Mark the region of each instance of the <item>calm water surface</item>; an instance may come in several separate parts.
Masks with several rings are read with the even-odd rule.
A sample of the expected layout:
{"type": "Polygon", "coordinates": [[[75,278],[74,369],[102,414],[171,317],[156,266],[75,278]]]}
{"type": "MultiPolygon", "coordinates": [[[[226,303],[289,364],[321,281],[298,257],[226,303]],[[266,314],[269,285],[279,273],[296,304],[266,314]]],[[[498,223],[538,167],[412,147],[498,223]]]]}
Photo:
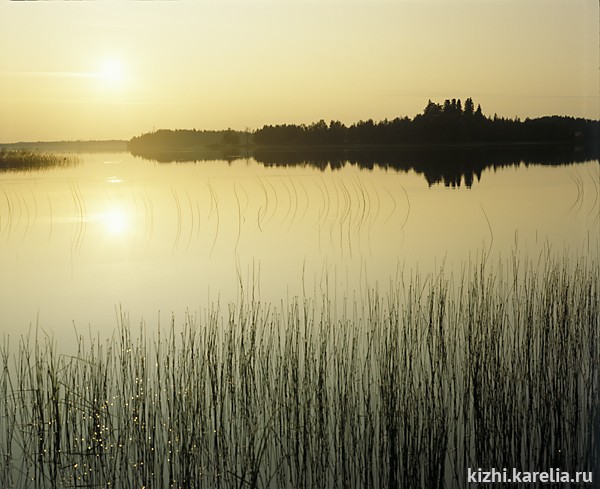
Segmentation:
{"type": "Polygon", "coordinates": [[[484,255],[495,261],[508,259],[514,254],[530,257],[598,255],[599,235],[599,161],[559,166],[520,165],[486,170],[469,186],[430,185],[421,173],[380,168],[364,169],[348,164],[336,169],[308,166],[265,166],[251,158],[167,164],[136,158],[127,153],[97,154],[82,154],[80,166],[47,171],[0,174],[0,267],[2,278],[0,301],[0,323],[3,332],[15,337],[38,325],[66,345],[75,338],[74,330],[111,334],[117,324],[116,309],[128,312],[132,324],[143,320],[149,327],[204,310],[210,303],[237,301],[241,292],[278,305],[296,296],[322,297],[326,293],[335,300],[364,297],[367,289],[374,286],[383,292],[403,272],[459,271],[484,255]]]}

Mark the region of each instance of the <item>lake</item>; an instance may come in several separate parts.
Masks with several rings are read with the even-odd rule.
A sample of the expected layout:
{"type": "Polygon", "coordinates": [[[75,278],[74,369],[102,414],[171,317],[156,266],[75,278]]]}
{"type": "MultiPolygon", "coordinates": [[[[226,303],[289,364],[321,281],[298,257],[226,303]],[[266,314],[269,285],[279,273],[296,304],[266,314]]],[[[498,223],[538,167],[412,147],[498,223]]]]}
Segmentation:
{"type": "Polygon", "coordinates": [[[557,157],[512,159],[505,155],[437,151],[430,153],[326,155],[270,152],[252,157],[226,156],[216,159],[181,153],[135,157],[128,153],[81,153],[76,165],[44,170],[0,173],[0,322],[3,334],[0,375],[2,480],[11,487],[103,487],[166,486],[175,487],[468,487],[470,474],[496,468],[511,477],[512,470],[582,471],[585,482],[600,477],[598,452],[600,445],[598,252],[600,236],[600,166],[597,160],[563,163],[557,157]]]}
{"type": "Polygon", "coordinates": [[[0,266],[3,278],[0,319],[4,333],[18,335],[35,325],[69,343],[75,337],[74,330],[110,333],[116,325],[116,307],[128,313],[133,323],[143,320],[150,325],[200,311],[218,300],[223,306],[251,290],[261,301],[276,304],[294,297],[321,296],[326,288],[332,298],[362,297],[367,289],[376,286],[383,292],[400,273],[454,271],[485,256],[492,262],[508,259],[515,254],[536,260],[543,254],[578,256],[597,255],[600,232],[598,183],[600,176],[598,161],[559,165],[524,164],[480,166],[475,176],[472,169],[451,179],[417,170],[339,161],[332,168],[323,158],[318,165],[299,156],[294,164],[277,165],[277,155],[271,155],[268,165],[251,158],[163,163],[143,159],[124,153],[82,153],[77,166],[52,170],[0,173],[0,266]]]}

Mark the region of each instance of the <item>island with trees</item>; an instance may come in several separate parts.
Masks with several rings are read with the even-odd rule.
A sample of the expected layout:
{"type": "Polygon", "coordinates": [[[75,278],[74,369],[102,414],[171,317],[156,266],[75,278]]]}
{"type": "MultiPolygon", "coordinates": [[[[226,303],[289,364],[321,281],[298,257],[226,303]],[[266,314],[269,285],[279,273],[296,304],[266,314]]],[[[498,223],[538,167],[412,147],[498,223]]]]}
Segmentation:
{"type": "Polygon", "coordinates": [[[423,111],[411,119],[406,117],[376,122],[372,120],[360,121],[348,126],[337,120],[327,123],[323,120],[310,124],[290,124],[266,125],[255,131],[158,130],[130,139],[128,147],[133,155],[161,162],[198,161],[220,158],[230,160],[242,157],[252,157],[264,165],[272,166],[308,165],[322,169],[329,168],[336,169],[348,163],[367,168],[376,166],[403,171],[413,170],[424,175],[429,184],[441,182],[447,185],[458,186],[462,180],[469,187],[475,178],[479,179],[484,168],[518,164],[565,164],[600,159],[600,121],[561,116],[549,116],[525,120],[485,116],[481,108],[469,97],[464,103],[459,99],[446,100],[441,104],[429,101],[423,111]]]}
{"type": "Polygon", "coordinates": [[[290,124],[266,125],[253,132],[228,129],[224,131],[176,130],[159,130],[132,138],[128,146],[133,153],[149,150],[187,151],[201,148],[246,147],[305,147],[310,148],[328,146],[342,147],[373,146],[491,145],[514,144],[576,145],[598,152],[600,137],[600,122],[586,119],[561,116],[549,116],[525,120],[484,115],[479,104],[476,108],[472,98],[467,98],[463,105],[460,99],[445,100],[442,105],[429,100],[424,110],[413,118],[403,117],[375,122],[371,119],[347,126],[339,121],[326,122],[322,120],[309,124],[290,124]]]}

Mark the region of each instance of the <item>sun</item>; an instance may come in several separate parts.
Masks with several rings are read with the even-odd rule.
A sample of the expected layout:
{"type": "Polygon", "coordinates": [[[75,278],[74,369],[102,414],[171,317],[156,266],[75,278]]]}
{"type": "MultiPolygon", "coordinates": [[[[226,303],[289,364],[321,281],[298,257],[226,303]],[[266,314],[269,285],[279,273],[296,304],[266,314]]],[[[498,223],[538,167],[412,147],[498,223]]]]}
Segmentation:
{"type": "Polygon", "coordinates": [[[105,87],[114,89],[118,88],[122,88],[126,80],[126,71],[124,62],[118,58],[106,58],[101,62],[97,73],[98,77],[102,82],[105,87]]]}

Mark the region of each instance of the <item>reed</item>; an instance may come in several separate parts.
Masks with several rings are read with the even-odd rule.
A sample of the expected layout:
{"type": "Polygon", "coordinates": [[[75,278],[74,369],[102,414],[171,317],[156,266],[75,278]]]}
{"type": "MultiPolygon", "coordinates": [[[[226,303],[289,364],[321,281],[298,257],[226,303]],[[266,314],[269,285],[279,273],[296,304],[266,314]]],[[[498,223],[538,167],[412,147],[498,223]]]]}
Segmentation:
{"type": "Polygon", "coordinates": [[[29,150],[8,150],[4,148],[0,150],[0,171],[26,171],[39,170],[58,167],[67,167],[76,165],[79,161],[78,157],[71,155],[65,155],[48,152],[35,151],[29,150]]]}
{"type": "Polygon", "coordinates": [[[60,354],[53,339],[34,335],[20,339],[15,349],[5,339],[0,352],[0,451],[3,488],[44,487],[320,487],[467,487],[467,468],[515,467],[519,470],[548,470],[593,471],[598,478],[600,402],[599,264],[594,260],[547,260],[539,266],[514,260],[493,267],[483,264],[466,268],[460,278],[445,275],[400,277],[391,292],[382,296],[376,290],[339,308],[328,297],[295,299],[278,307],[245,298],[223,310],[218,304],[201,316],[191,316],[152,333],[142,323],[138,331],[123,312],[113,337],[107,340],[81,336],[75,356],[60,354]]]}

